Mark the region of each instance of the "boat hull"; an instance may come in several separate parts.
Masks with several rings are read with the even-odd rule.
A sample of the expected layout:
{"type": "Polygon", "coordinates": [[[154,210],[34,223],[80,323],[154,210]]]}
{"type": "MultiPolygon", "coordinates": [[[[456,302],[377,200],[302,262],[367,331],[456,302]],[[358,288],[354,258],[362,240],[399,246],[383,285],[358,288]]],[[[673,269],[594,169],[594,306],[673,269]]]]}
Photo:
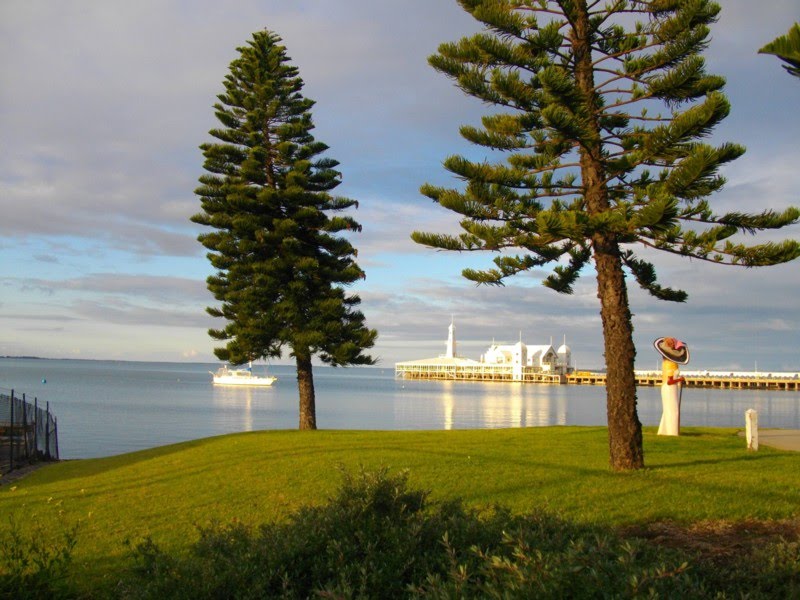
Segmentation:
{"type": "Polygon", "coordinates": [[[274,383],[275,379],[270,379],[254,378],[251,380],[245,380],[230,378],[214,378],[213,383],[216,385],[225,385],[248,386],[270,386],[274,383]]]}
{"type": "Polygon", "coordinates": [[[218,385],[253,386],[263,387],[270,386],[278,379],[273,376],[257,376],[252,373],[252,364],[249,368],[243,369],[231,369],[226,366],[221,367],[216,373],[211,372],[213,384],[218,385]]]}
{"type": "Polygon", "coordinates": [[[223,376],[219,377],[215,376],[212,381],[216,385],[256,386],[271,386],[277,379],[273,377],[249,377],[251,378],[243,377],[237,377],[223,376]]]}

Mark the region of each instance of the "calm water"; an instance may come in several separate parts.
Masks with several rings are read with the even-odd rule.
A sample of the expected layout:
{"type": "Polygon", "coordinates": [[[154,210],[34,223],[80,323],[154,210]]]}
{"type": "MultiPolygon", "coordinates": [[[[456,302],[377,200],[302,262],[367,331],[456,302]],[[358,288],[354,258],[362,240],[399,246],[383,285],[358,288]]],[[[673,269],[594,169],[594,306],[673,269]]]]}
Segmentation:
{"type": "MultiPolygon", "coordinates": [[[[0,359],[0,387],[26,393],[30,401],[36,396],[42,406],[47,401],[58,420],[61,458],[83,458],[105,456],[171,443],[239,431],[297,428],[298,397],[293,367],[273,366],[269,371],[279,378],[272,388],[238,388],[212,386],[209,370],[216,370],[217,364],[151,363],[67,360],[0,359]]],[[[605,425],[605,391],[603,387],[395,380],[393,369],[369,368],[338,369],[315,367],[318,427],[325,429],[358,429],[381,430],[494,428],[558,425],[605,425]]],[[[800,428],[800,392],[684,390],[681,419],[684,426],[722,426],[743,427],[745,409],[758,409],[760,427],[800,428]]],[[[643,425],[657,425],[661,415],[659,388],[640,388],[638,410],[643,425]]]]}

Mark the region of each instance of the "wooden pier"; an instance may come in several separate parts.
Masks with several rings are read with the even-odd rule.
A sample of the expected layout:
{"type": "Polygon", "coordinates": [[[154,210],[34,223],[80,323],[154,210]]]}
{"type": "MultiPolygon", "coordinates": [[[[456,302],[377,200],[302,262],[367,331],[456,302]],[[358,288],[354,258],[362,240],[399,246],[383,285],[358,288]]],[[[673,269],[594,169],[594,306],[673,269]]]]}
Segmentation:
{"type": "Polygon", "coordinates": [[[500,365],[479,363],[469,364],[427,363],[421,361],[414,363],[396,363],[395,376],[407,379],[452,380],[463,381],[498,382],[512,382],[554,384],[566,383],[563,375],[547,373],[531,368],[514,369],[512,365],[500,365]]]}
{"type": "MultiPolygon", "coordinates": [[[[701,375],[690,374],[685,376],[685,387],[724,389],[750,389],[792,391],[800,391],[800,378],[794,377],[754,376],[743,377],[739,376],[701,375]]],[[[576,372],[566,376],[566,383],[577,385],[606,385],[606,373],[576,372]]],[[[662,381],[661,373],[636,373],[636,386],[660,386],[662,381]]]]}
{"type": "MultiPolygon", "coordinates": [[[[396,377],[408,379],[490,382],[508,382],[583,385],[606,385],[606,373],[581,371],[566,375],[555,374],[528,367],[521,368],[510,365],[487,364],[474,362],[469,364],[452,361],[416,361],[396,364],[395,373],[396,377]]],[[[684,375],[687,387],[713,389],[800,391],[800,377],[796,376],[751,375],[745,376],[711,374],[707,375],[693,373],[684,375]]],[[[636,372],[636,386],[660,387],[662,378],[660,372],[636,372]]]]}

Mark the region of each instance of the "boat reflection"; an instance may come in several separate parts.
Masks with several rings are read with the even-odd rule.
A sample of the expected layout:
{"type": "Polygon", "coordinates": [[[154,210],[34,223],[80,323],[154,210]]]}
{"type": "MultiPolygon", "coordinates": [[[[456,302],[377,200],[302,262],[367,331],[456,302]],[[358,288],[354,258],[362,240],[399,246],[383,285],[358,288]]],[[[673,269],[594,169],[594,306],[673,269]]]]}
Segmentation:
{"type": "Polygon", "coordinates": [[[254,411],[271,406],[273,397],[272,388],[240,386],[213,386],[212,401],[217,413],[217,420],[230,431],[254,431],[254,411]]]}

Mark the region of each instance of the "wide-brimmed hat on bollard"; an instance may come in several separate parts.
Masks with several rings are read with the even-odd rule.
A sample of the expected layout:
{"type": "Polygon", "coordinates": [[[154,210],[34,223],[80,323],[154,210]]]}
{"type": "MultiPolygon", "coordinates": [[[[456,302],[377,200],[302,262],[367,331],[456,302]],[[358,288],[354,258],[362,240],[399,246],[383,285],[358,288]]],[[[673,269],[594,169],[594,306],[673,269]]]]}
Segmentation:
{"type": "Polygon", "coordinates": [[[664,358],[679,364],[688,364],[690,357],[688,346],[683,342],[671,337],[662,337],[654,340],[654,347],[664,358]]]}

